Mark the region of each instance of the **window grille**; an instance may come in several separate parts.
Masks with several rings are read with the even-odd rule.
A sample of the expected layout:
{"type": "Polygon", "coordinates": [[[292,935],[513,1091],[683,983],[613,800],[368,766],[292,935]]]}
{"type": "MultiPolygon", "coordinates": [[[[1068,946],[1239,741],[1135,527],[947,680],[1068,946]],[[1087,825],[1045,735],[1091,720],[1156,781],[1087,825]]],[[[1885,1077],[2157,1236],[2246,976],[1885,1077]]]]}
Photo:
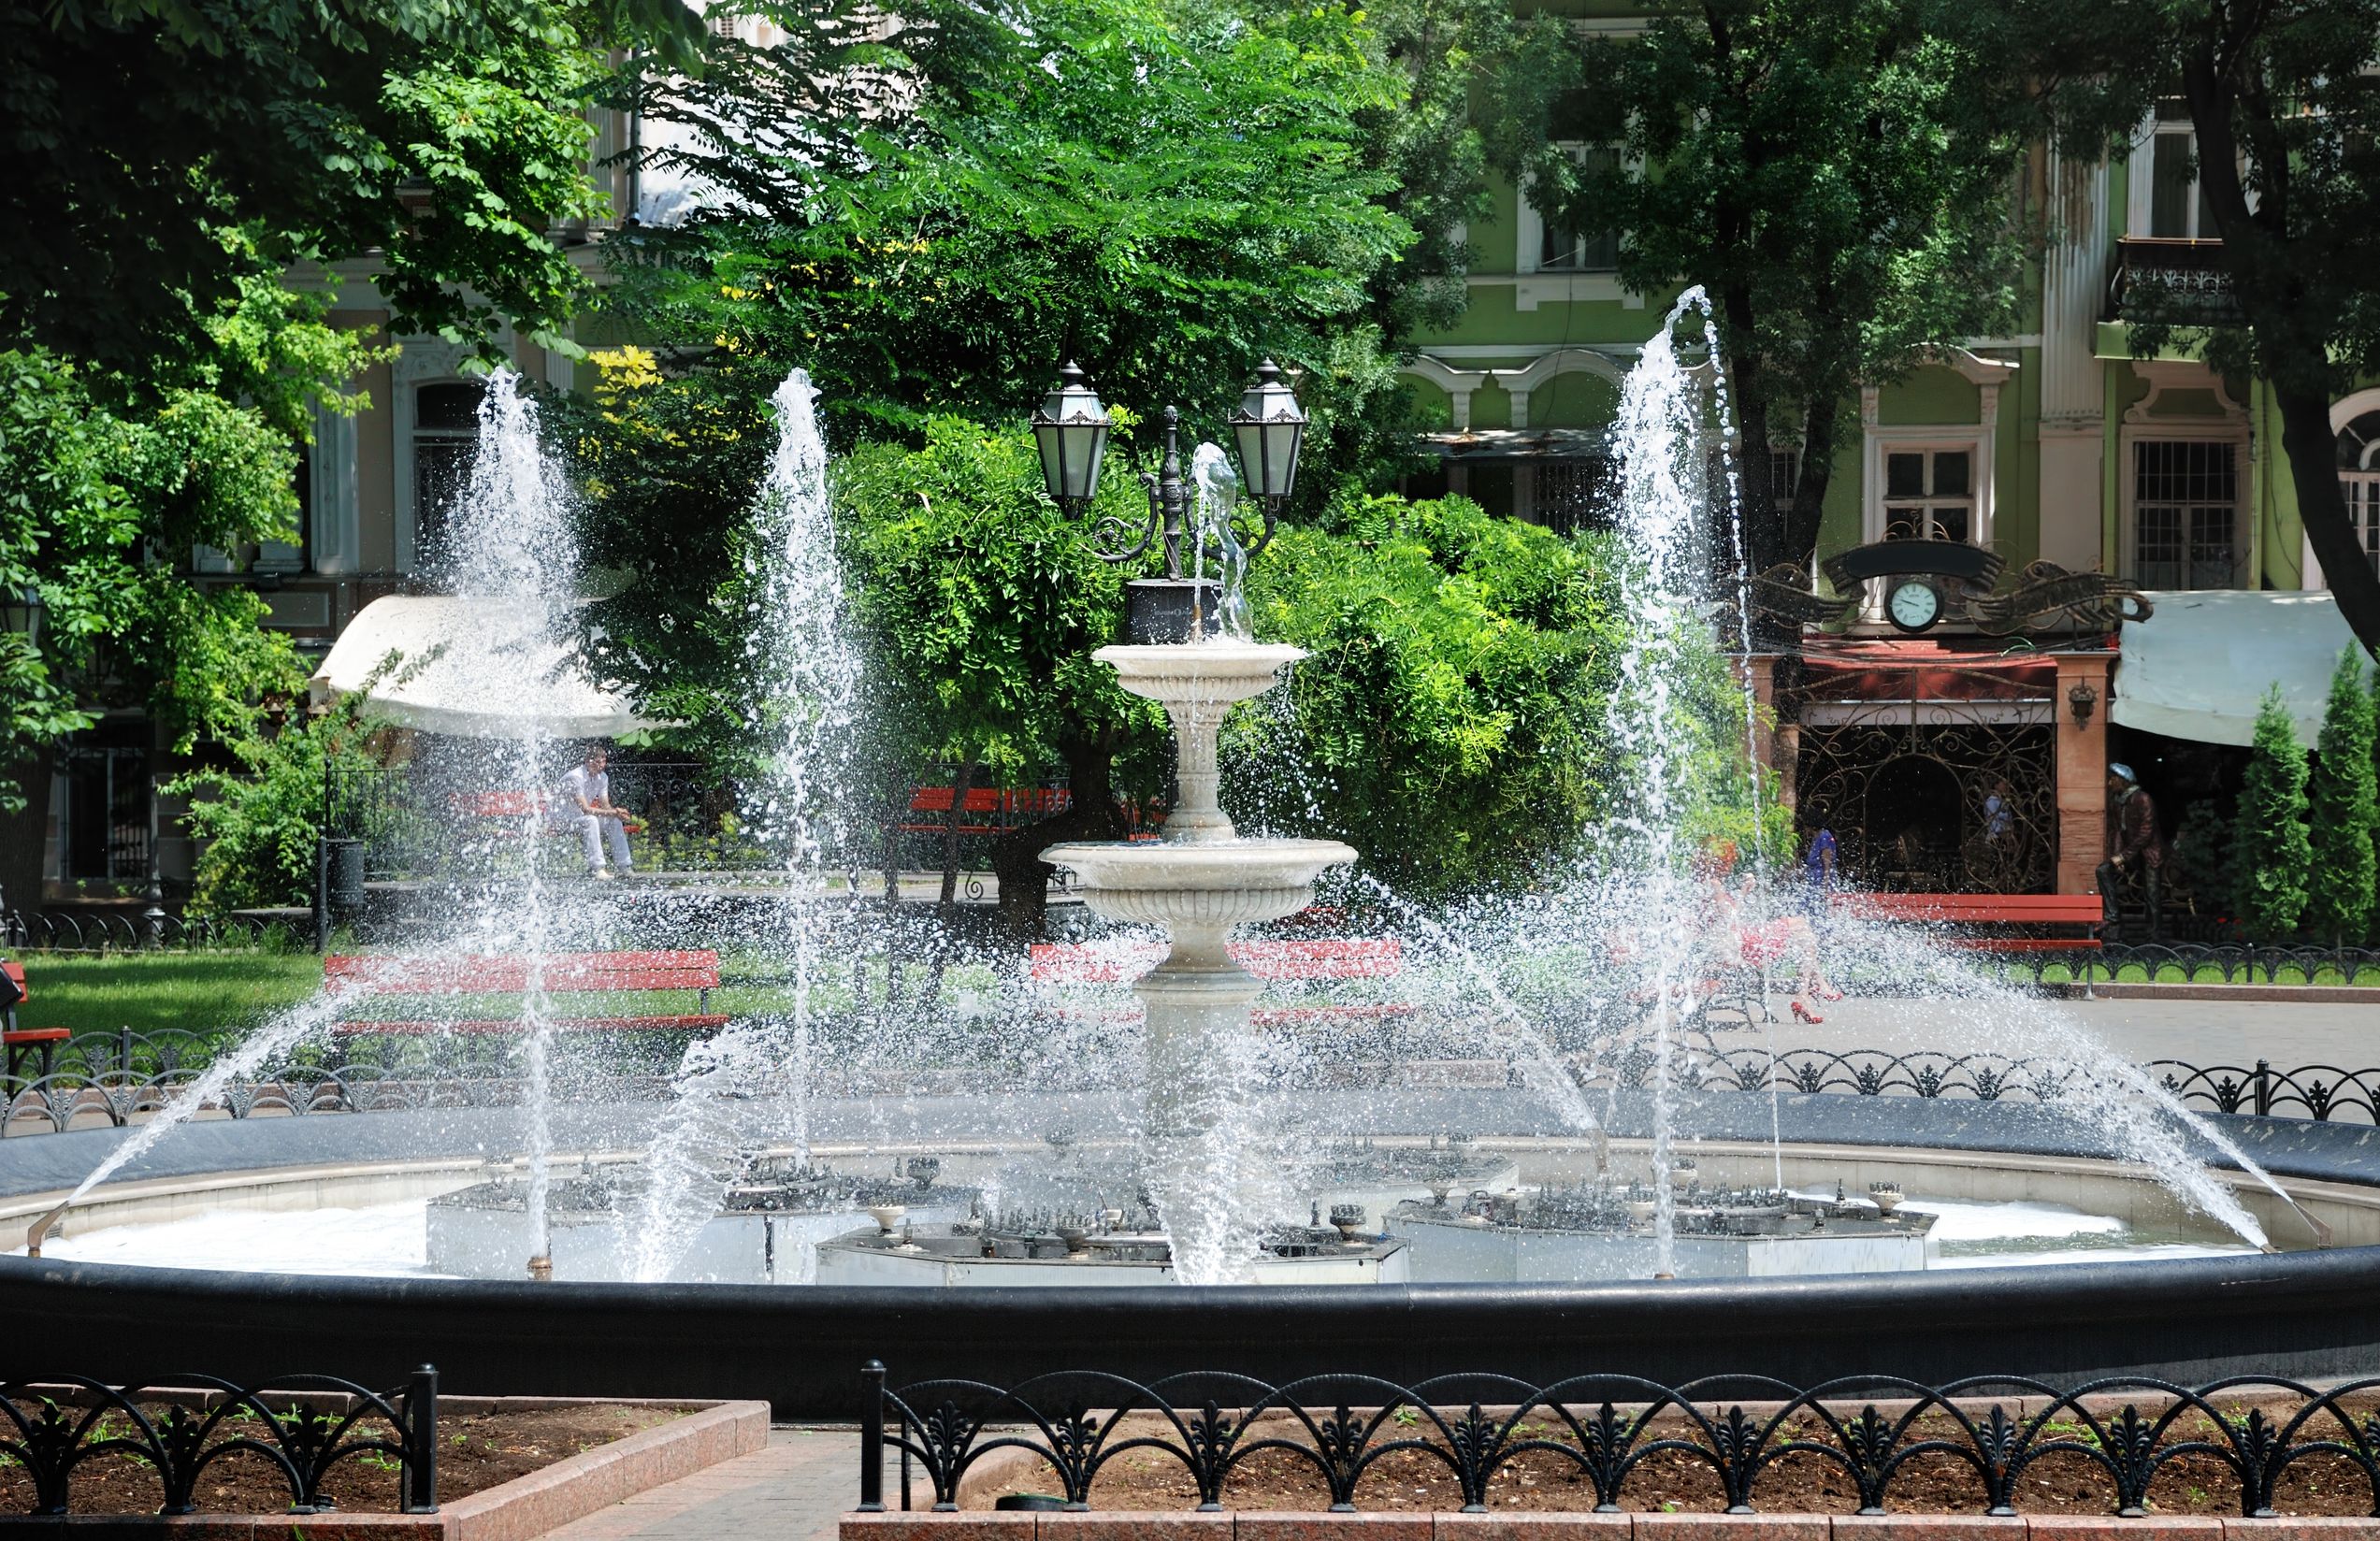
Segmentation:
{"type": "Polygon", "coordinates": [[[1565,536],[1582,530],[1607,530],[1615,526],[1615,497],[1611,461],[1600,455],[1541,461],[1536,468],[1535,507],[1538,522],[1565,536]]]}
{"type": "Polygon", "coordinates": [[[2238,586],[2241,580],[2235,443],[2226,440],[2157,440],[2135,444],[2135,582],[2150,589],[2219,589],[2238,586]]]}

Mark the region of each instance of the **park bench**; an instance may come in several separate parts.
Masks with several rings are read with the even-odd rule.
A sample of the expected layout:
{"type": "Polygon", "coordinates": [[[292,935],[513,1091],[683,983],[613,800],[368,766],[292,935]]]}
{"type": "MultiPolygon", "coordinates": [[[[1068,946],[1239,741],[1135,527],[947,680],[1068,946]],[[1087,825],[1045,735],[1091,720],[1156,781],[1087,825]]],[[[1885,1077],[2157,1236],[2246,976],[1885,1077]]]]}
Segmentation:
{"type": "MultiPolygon", "coordinates": [[[[1230,943],[1231,958],[1250,974],[1268,983],[1395,978],[1403,972],[1402,943],[1396,939],[1334,939],[1248,940],[1230,943]]],[[[1166,945],[1156,942],[1098,946],[1072,943],[1035,943],[1030,948],[1030,976],[1038,987],[1122,983],[1137,978],[1162,958],[1166,945]]],[[[1262,1008],[1252,1013],[1252,1021],[1268,1026],[1396,1017],[1408,1015],[1412,1008],[1401,1001],[1262,1008]]]]}
{"type": "Polygon", "coordinates": [[[6,993],[14,998],[0,1014],[0,1045],[5,1045],[7,1076],[18,1077],[25,1056],[37,1055],[43,1078],[51,1074],[56,1045],[70,1039],[71,1030],[61,1028],[20,1030],[15,1004],[30,998],[24,967],[13,961],[0,962],[0,969],[15,987],[6,993]]]}
{"type": "MultiPolygon", "coordinates": [[[[697,1011],[681,1014],[555,1017],[553,1027],[567,1031],[701,1031],[724,1027],[731,1017],[709,1011],[709,992],[721,985],[717,954],[708,949],[552,954],[542,958],[540,984],[553,995],[695,991],[697,1011]]],[[[342,1002],[397,997],[521,995],[531,987],[532,959],[522,956],[479,956],[429,959],[377,956],[332,956],[325,959],[325,984],[342,1002]]],[[[445,1034],[502,1035],[523,1030],[518,1016],[482,1019],[432,1016],[395,1019],[348,1019],[343,1016],[333,1029],[335,1035],[351,1038],[445,1034]]]]}
{"type": "MultiPolygon", "coordinates": [[[[575,836],[579,830],[575,823],[562,823],[551,816],[556,800],[545,793],[516,791],[492,791],[450,795],[449,809],[461,816],[488,821],[495,834],[518,837],[524,832],[575,836]],[[528,822],[532,814],[538,817],[533,827],[528,822]]],[[[632,818],[622,821],[627,834],[642,834],[643,823],[632,818]]]]}
{"type": "Polygon", "coordinates": [[[1946,928],[1950,944],[1969,950],[2009,953],[2093,951],[2102,946],[2099,931],[2103,920],[2102,900],[2096,895],[2030,894],[1847,893],[1834,896],[1834,907],[1857,918],[1946,928]],[[2055,929],[2070,934],[2046,934],[2055,929]]]}
{"type": "MultiPolygon", "coordinates": [[[[970,787],[959,809],[956,832],[962,836],[990,836],[1063,811],[1072,805],[1068,788],[1024,788],[970,787]]],[[[909,801],[905,817],[890,823],[890,831],[902,834],[945,835],[952,832],[951,815],[957,788],[946,785],[916,787],[909,801]]]]}

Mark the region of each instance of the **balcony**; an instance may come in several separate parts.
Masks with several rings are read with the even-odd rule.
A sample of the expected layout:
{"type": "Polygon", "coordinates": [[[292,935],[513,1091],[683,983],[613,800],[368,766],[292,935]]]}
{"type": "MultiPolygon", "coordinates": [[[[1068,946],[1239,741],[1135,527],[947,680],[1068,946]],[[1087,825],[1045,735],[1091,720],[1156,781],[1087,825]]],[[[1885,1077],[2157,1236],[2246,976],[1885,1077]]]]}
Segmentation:
{"type": "Polygon", "coordinates": [[[2117,260],[2109,285],[2107,319],[2164,322],[2198,325],[2237,325],[2241,321],[2220,241],[2129,236],[2119,238],[2117,260]]]}

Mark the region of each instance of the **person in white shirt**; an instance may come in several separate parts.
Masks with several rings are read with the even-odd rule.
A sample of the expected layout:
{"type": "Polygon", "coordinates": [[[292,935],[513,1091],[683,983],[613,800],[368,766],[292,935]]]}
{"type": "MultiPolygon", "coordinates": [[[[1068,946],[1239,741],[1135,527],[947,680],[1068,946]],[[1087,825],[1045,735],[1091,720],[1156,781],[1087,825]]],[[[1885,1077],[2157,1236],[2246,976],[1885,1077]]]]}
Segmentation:
{"type": "Polygon", "coordinates": [[[618,872],[633,870],[625,824],[631,815],[610,802],[606,751],[599,746],[588,749],[582,764],[570,771],[563,781],[562,791],[567,806],[558,812],[561,820],[575,821],[591,877],[609,881],[618,872]],[[605,863],[607,843],[611,862],[605,863]]]}

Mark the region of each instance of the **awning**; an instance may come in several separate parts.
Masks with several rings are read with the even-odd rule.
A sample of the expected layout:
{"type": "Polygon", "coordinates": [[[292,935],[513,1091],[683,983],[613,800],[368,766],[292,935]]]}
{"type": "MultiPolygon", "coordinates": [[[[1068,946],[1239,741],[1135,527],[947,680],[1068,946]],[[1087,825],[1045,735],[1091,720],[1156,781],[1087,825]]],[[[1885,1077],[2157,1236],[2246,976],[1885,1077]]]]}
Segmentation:
{"type": "Polygon", "coordinates": [[[2358,644],[2328,592],[2211,590],[2149,593],[2155,611],[2149,621],[2122,627],[2120,664],[2113,677],[2111,720],[2122,726],[2185,740],[2244,746],[2251,742],[2259,702],[2270,686],[2278,683],[2302,744],[2312,747],[2318,734],[2330,682],[2343,651],[2358,644]]]}
{"type": "Polygon", "coordinates": [[[388,597],[373,601],[354,616],[309,683],[317,703],[367,690],[373,715],[416,729],[472,738],[514,738],[530,729],[559,738],[607,739],[662,725],[636,716],[626,698],[588,682],[572,651],[544,636],[541,618],[500,601],[457,597],[388,597]],[[382,671],[393,653],[397,662],[382,671]]]}

